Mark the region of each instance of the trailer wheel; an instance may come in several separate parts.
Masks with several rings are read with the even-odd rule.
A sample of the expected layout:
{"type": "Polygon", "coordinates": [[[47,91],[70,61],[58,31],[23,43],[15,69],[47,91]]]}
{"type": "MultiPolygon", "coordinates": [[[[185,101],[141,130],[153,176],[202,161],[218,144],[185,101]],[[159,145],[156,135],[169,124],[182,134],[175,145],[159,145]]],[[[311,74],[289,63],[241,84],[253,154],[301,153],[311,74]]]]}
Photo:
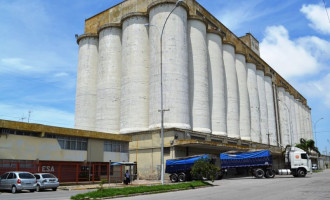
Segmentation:
{"type": "Polygon", "coordinates": [[[254,175],[256,178],[263,178],[263,177],[265,174],[265,172],[260,168],[259,168],[255,170],[254,175]]]}
{"type": "Polygon", "coordinates": [[[305,170],[301,169],[298,169],[297,173],[298,177],[305,177],[306,175],[306,174],[305,170]]]}
{"type": "Polygon", "coordinates": [[[178,181],[181,182],[185,182],[186,181],[186,177],[185,173],[180,173],[178,176],[178,181]]]}
{"type": "Polygon", "coordinates": [[[273,170],[269,169],[268,169],[265,174],[265,177],[268,178],[274,178],[275,176],[275,172],[273,170]]]}
{"type": "Polygon", "coordinates": [[[173,182],[173,183],[178,181],[178,175],[176,174],[171,174],[170,177],[171,182],[173,182]]]}

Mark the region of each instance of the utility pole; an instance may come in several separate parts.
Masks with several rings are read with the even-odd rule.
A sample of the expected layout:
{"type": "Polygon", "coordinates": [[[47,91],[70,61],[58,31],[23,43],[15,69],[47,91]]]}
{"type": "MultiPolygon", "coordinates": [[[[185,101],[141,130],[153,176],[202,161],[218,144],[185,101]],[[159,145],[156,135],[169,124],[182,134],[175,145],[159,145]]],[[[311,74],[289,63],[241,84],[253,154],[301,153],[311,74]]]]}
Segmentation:
{"type": "Polygon", "coordinates": [[[32,111],[30,109],[28,112],[28,122],[29,124],[31,113],[32,111]]]}

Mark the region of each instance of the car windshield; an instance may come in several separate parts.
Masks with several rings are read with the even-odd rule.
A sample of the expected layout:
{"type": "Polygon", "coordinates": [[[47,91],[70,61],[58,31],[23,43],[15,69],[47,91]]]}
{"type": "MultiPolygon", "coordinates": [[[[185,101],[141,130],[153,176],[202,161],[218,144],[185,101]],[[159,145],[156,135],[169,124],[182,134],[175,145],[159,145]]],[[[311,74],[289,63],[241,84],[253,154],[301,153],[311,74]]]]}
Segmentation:
{"type": "Polygon", "coordinates": [[[56,178],[54,175],[50,174],[43,174],[42,177],[45,178],[56,178]]]}
{"type": "Polygon", "coordinates": [[[32,174],[28,173],[19,173],[19,177],[22,179],[34,179],[35,178],[32,174]]]}

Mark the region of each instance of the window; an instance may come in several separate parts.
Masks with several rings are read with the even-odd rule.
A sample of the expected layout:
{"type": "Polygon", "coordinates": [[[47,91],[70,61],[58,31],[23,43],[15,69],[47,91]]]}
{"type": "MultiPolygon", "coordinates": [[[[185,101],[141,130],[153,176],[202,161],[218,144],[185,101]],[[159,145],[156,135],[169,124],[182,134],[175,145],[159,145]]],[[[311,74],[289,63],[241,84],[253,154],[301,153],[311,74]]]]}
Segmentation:
{"type": "Polygon", "coordinates": [[[170,147],[164,147],[164,155],[170,155],[170,147]]]}
{"type": "Polygon", "coordinates": [[[8,177],[6,178],[9,179],[13,179],[14,178],[13,173],[10,173],[8,177]]]}
{"type": "Polygon", "coordinates": [[[46,134],[45,137],[50,138],[52,138],[57,139],[57,140],[59,144],[62,149],[71,150],[87,150],[87,138],[70,136],[66,136],[51,134],[46,134]]]}
{"type": "Polygon", "coordinates": [[[302,153],[301,155],[301,159],[307,159],[307,154],[306,153],[302,153]]]}
{"type": "Polygon", "coordinates": [[[35,175],[37,174],[33,175],[37,178],[36,179],[40,180],[38,179],[40,179],[40,175],[35,175]]]}
{"type": "Polygon", "coordinates": [[[109,140],[104,142],[104,151],[109,152],[115,152],[128,153],[128,142],[114,141],[109,140]]]}
{"type": "Polygon", "coordinates": [[[9,173],[6,173],[2,175],[1,178],[2,179],[6,179],[9,173]]]}
{"type": "Polygon", "coordinates": [[[36,132],[26,131],[20,130],[10,129],[2,128],[0,133],[5,134],[21,135],[25,136],[29,136],[40,137],[41,135],[41,133],[40,132],[36,132]]]}

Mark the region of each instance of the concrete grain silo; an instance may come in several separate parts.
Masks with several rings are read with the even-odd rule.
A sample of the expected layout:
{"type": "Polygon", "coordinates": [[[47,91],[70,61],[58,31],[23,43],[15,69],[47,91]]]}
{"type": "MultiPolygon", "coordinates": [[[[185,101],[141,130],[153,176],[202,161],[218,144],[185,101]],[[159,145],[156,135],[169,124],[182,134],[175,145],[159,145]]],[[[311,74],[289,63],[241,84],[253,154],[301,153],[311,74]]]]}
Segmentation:
{"type": "Polygon", "coordinates": [[[247,85],[248,89],[250,106],[251,122],[251,140],[254,142],[261,142],[260,137],[260,109],[259,98],[257,81],[256,68],[255,64],[251,63],[247,63],[247,85]]]}
{"type": "Polygon", "coordinates": [[[290,109],[290,115],[292,123],[292,145],[294,145],[298,142],[296,142],[298,137],[297,128],[297,126],[295,114],[295,110],[294,101],[295,101],[294,96],[290,94],[289,96],[290,104],[289,103],[290,109]]]}
{"type": "Polygon", "coordinates": [[[240,105],[239,109],[240,117],[240,136],[242,140],[251,140],[251,123],[250,108],[250,104],[248,91],[247,84],[247,69],[245,56],[242,54],[236,54],[236,69],[238,82],[239,90],[239,101],[240,105]]]}
{"type": "Polygon", "coordinates": [[[121,104],[120,127],[120,133],[128,133],[136,131],[146,131],[149,127],[149,53],[149,46],[148,27],[145,26],[149,20],[143,13],[134,13],[133,15],[125,17],[122,21],[122,73],[121,78],[121,104]]]}
{"type": "Polygon", "coordinates": [[[79,55],[78,60],[77,79],[76,98],[75,111],[75,128],[86,130],[94,130],[95,128],[96,105],[97,85],[97,76],[98,54],[98,39],[96,34],[86,34],[80,36],[77,41],[79,45],[79,55]]]}
{"type": "Polygon", "coordinates": [[[96,126],[95,130],[99,131],[115,133],[119,133],[120,127],[120,118],[121,84],[121,71],[122,67],[121,56],[122,51],[121,36],[122,32],[121,28],[117,25],[113,24],[109,24],[99,29],[99,60],[97,82],[97,92],[96,115],[96,126]]]}
{"type": "Polygon", "coordinates": [[[265,84],[265,91],[267,107],[268,119],[268,128],[269,140],[271,145],[277,145],[276,134],[276,127],[275,110],[273,90],[272,79],[270,76],[264,76],[265,84]]]}
{"type": "Polygon", "coordinates": [[[235,138],[240,138],[240,134],[239,111],[239,97],[236,67],[235,60],[235,48],[233,45],[229,44],[223,44],[223,55],[225,70],[226,77],[227,95],[227,129],[228,137],[235,138]]]}
{"type": "Polygon", "coordinates": [[[268,112],[266,98],[265,85],[264,76],[264,72],[261,70],[256,70],[257,80],[258,92],[259,96],[260,110],[260,122],[261,138],[261,142],[267,145],[268,141],[269,134],[268,129],[268,112]]]}
{"type": "MultiPolygon", "coordinates": [[[[163,35],[163,45],[162,49],[163,63],[163,79],[164,109],[170,109],[164,115],[164,126],[168,128],[173,127],[187,129],[191,129],[190,118],[189,91],[188,62],[187,27],[187,10],[182,7],[177,7],[168,20],[163,35]]],[[[166,17],[168,16],[174,5],[171,3],[166,3],[162,4],[157,4],[149,8],[149,22],[152,26],[149,27],[150,54],[150,88],[149,119],[149,128],[154,129],[160,126],[160,115],[158,111],[160,108],[160,75],[159,62],[155,62],[159,56],[159,51],[160,31],[164,24],[166,17]]]]}
{"type": "Polygon", "coordinates": [[[211,133],[211,127],[209,97],[209,90],[208,63],[208,50],[206,36],[206,25],[202,18],[190,18],[188,21],[188,36],[189,68],[189,80],[190,94],[191,118],[192,130],[199,132],[211,133]]]}
{"type": "Polygon", "coordinates": [[[296,126],[297,132],[297,138],[296,136],[295,140],[296,138],[295,143],[300,143],[300,138],[302,138],[301,132],[300,119],[299,105],[297,100],[294,101],[295,113],[296,126]]]}
{"type": "Polygon", "coordinates": [[[227,136],[226,110],[226,79],[225,75],[223,58],[222,41],[221,37],[219,32],[212,31],[207,33],[208,50],[209,60],[209,66],[210,74],[209,72],[210,98],[211,123],[212,125],[212,134],[216,135],[227,136]]]}
{"type": "MultiPolygon", "coordinates": [[[[249,33],[239,38],[194,0],[177,1],[173,0],[126,0],[85,20],[85,33],[77,38],[79,53],[77,83],[75,127],[104,133],[129,134],[132,138],[128,149],[123,149],[129,156],[129,161],[138,162],[139,176],[145,178],[155,178],[159,171],[161,151],[165,159],[208,153],[215,154],[228,150],[269,149],[279,157],[286,145],[299,142],[300,138],[313,139],[310,109],[305,98],[260,57],[259,42],[249,33]],[[161,116],[161,106],[164,110],[164,138],[160,138],[161,116]],[[163,150],[160,141],[164,141],[163,150]],[[163,89],[161,94],[161,84],[163,89]]],[[[103,154],[100,147],[99,155],[103,154]]]]}
{"type": "Polygon", "coordinates": [[[285,100],[286,98],[285,89],[281,87],[278,87],[278,99],[279,115],[280,129],[281,145],[285,147],[286,145],[290,144],[290,126],[289,128],[290,121],[289,117],[290,115],[288,109],[285,104],[286,100],[285,100]]]}

